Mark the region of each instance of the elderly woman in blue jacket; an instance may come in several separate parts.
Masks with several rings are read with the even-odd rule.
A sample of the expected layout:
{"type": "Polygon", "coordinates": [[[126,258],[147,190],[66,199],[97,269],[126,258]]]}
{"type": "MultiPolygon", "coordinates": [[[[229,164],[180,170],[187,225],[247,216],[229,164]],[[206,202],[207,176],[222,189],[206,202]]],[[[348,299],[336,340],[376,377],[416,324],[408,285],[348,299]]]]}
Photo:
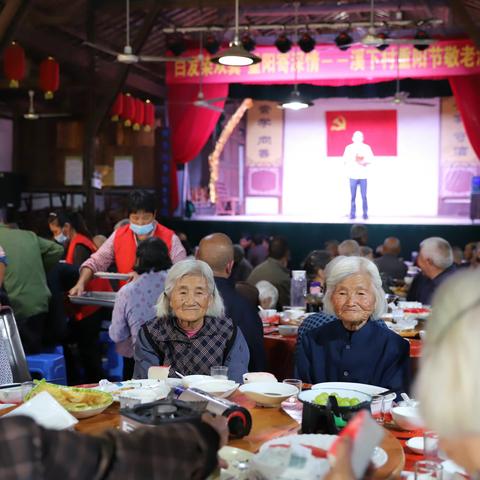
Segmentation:
{"type": "Polygon", "coordinates": [[[248,371],[249,355],[248,347],[240,329],[224,313],[223,301],[215,285],[213,273],[208,264],[199,260],[187,259],[175,264],[169,271],[165,281],[165,289],[158,299],[157,307],[157,318],[143,326],[138,335],[134,355],[135,363],[134,378],[146,378],[149,366],[170,365],[170,375],[175,375],[175,370],[183,375],[198,374],[210,375],[210,367],[220,365],[228,366],[228,378],[242,383],[242,375],[248,371]]]}
{"type": "Polygon", "coordinates": [[[366,258],[340,256],[331,261],[326,267],[326,291],[324,299],[324,308],[326,313],[334,315],[336,319],[305,334],[298,345],[296,355],[296,373],[304,382],[315,383],[334,381],[362,383],[380,386],[400,393],[409,389],[409,343],[397,334],[379,325],[377,321],[386,311],[385,295],[378,269],[375,264],[366,258]]]}

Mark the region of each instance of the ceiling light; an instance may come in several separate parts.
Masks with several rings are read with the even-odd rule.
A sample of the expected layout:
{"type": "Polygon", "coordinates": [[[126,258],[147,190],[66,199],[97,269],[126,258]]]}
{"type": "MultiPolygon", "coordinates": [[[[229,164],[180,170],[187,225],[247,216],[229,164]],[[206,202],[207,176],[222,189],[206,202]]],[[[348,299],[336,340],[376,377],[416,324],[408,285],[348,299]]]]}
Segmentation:
{"type": "Polygon", "coordinates": [[[335,43],[339,49],[343,51],[348,50],[353,42],[353,41],[352,37],[345,31],[340,33],[335,37],[335,43]]]}
{"type": "Polygon", "coordinates": [[[292,47],[292,42],[287,36],[284,32],[278,36],[278,37],[275,42],[275,45],[278,50],[282,53],[287,53],[292,47]]]}
{"type": "Polygon", "coordinates": [[[167,39],[167,49],[168,49],[176,56],[178,56],[182,54],[186,49],[187,48],[185,40],[182,34],[176,33],[177,34],[170,35],[167,39]]]}
{"type": "Polygon", "coordinates": [[[239,30],[238,26],[239,22],[239,0],[235,0],[235,32],[233,41],[230,44],[229,48],[219,53],[210,60],[214,63],[229,66],[247,66],[261,62],[261,58],[251,53],[244,48],[239,39],[239,30]]]}
{"type": "Polygon", "coordinates": [[[253,39],[249,34],[244,34],[241,40],[242,46],[243,44],[244,49],[250,52],[254,50],[256,46],[256,42],[253,39]]]}
{"type": "MultiPolygon", "coordinates": [[[[414,39],[419,40],[430,40],[431,38],[429,34],[424,30],[419,29],[416,34],[414,38],[414,39]]],[[[429,45],[427,44],[414,44],[414,48],[415,48],[420,51],[422,51],[428,49],[429,45]]]]}
{"type": "Polygon", "coordinates": [[[284,109],[292,110],[296,111],[308,108],[313,106],[313,102],[301,95],[296,84],[295,84],[294,89],[286,100],[280,106],[284,109]]]}
{"type": "Polygon", "coordinates": [[[215,36],[211,34],[209,34],[206,39],[205,44],[205,48],[207,52],[213,55],[217,53],[220,47],[220,43],[219,42],[215,36]]]}
{"type": "Polygon", "coordinates": [[[301,36],[298,42],[298,45],[300,48],[304,53],[308,53],[312,51],[315,47],[316,42],[314,38],[307,32],[304,32],[301,36]]]}

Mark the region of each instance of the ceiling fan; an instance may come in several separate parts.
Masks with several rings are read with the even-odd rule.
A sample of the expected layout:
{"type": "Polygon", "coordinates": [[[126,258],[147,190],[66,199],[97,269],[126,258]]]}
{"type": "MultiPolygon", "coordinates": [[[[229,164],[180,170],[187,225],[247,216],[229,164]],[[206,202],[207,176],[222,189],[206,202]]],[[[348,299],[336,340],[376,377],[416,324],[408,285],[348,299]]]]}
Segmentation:
{"type": "MultiPolygon", "coordinates": [[[[366,34],[357,42],[364,46],[379,47],[393,45],[421,45],[427,47],[437,41],[435,39],[427,38],[387,38],[384,33],[378,33],[374,22],[375,9],[374,0],[370,0],[370,25],[366,34]]],[[[353,42],[350,46],[354,44],[353,42]]]]}
{"type": "Polygon", "coordinates": [[[28,111],[23,114],[23,118],[27,120],[37,120],[41,118],[55,118],[68,117],[72,115],[68,113],[37,113],[34,107],[34,96],[35,92],[32,90],[28,91],[29,100],[29,104],[28,111]]]}
{"type": "Polygon", "coordinates": [[[197,98],[192,102],[179,102],[179,104],[183,103],[192,104],[197,107],[209,109],[216,112],[223,113],[224,109],[214,104],[228,99],[228,97],[224,97],[206,98],[203,91],[203,76],[202,63],[204,59],[203,50],[203,35],[200,31],[200,46],[199,53],[197,57],[199,62],[200,67],[199,76],[199,89],[197,94],[197,98]]]}
{"type": "MultiPolygon", "coordinates": [[[[135,64],[141,62],[163,62],[176,61],[177,57],[158,56],[138,55],[134,54],[130,41],[130,0],[126,0],[126,40],[124,48],[123,46],[123,51],[119,52],[112,50],[107,47],[86,41],[82,44],[99,51],[115,57],[117,62],[125,64],[135,64]]],[[[182,57],[183,61],[188,58],[182,57]]]]}
{"type": "Polygon", "coordinates": [[[393,97],[389,97],[377,100],[378,102],[385,103],[391,103],[395,105],[412,105],[430,107],[435,107],[435,104],[430,103],[421,101],[413,100],[409,99],[410,92],[402,91],[400,89],[399,60],[399,55],[397,50],[396,63],[396,81],[395,92],[393,97]]]}

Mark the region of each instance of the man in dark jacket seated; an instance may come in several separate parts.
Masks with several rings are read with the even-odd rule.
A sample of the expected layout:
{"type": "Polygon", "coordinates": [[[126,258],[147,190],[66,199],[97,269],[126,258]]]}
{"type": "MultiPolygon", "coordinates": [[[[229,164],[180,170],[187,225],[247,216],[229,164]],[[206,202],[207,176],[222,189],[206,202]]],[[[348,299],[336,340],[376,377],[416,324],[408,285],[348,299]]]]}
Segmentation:
{"type": "Polygon", "coordinates": [[[326,313],[335,315],[337,319],[306,333],[297,347],[296,358],[296,376],[308,383],[316,383],[334,381],[364,383],[391,389],[399,393],[409,390],[409,343],[397,334],[379,325],[377,321],[386,310],[386,303],[381,280],[378,270],[374,263],[365,258],[340,256],[331,261],[326,270],[326,293],[324,299],[324,308],[326,313]]]}
{"type": "Polygon", "coordinates": [[[249,371],[264,371],[266,366],[266,358],[263,340],[263,327],[257,311],[253,307],[246,299],[235,290],[235,286],[230,279],[234,261],[234,254],[232,241],[228,236],[222,233],[215,233],[205,237],[201,240],[197,254],[197,258],[206,262],[213,269],[215,283],[224,301],[226,316],[232,319],[242,331],[250,351],[249,371]]]}

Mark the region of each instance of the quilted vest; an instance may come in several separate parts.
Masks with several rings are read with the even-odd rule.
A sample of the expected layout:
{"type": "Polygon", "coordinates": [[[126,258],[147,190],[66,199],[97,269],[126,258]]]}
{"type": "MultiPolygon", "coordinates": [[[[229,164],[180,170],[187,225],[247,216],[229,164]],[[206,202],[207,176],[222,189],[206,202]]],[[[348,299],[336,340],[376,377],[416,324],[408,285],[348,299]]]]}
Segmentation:
{"type": "Polygon", "coordinates": [[[147,335],[159,358],[159,365],[170,365],[172,374],[176,370],[184,375],[201,374],[210,375],[210,366],[223,365],[227,354],[230,349],[236,334],[236,328],[230,318],[205,317],[204,326],[193,337],[189,338],[178,325],[174,317],[170,317],[158,319],[144,326],[147,335]]]}

